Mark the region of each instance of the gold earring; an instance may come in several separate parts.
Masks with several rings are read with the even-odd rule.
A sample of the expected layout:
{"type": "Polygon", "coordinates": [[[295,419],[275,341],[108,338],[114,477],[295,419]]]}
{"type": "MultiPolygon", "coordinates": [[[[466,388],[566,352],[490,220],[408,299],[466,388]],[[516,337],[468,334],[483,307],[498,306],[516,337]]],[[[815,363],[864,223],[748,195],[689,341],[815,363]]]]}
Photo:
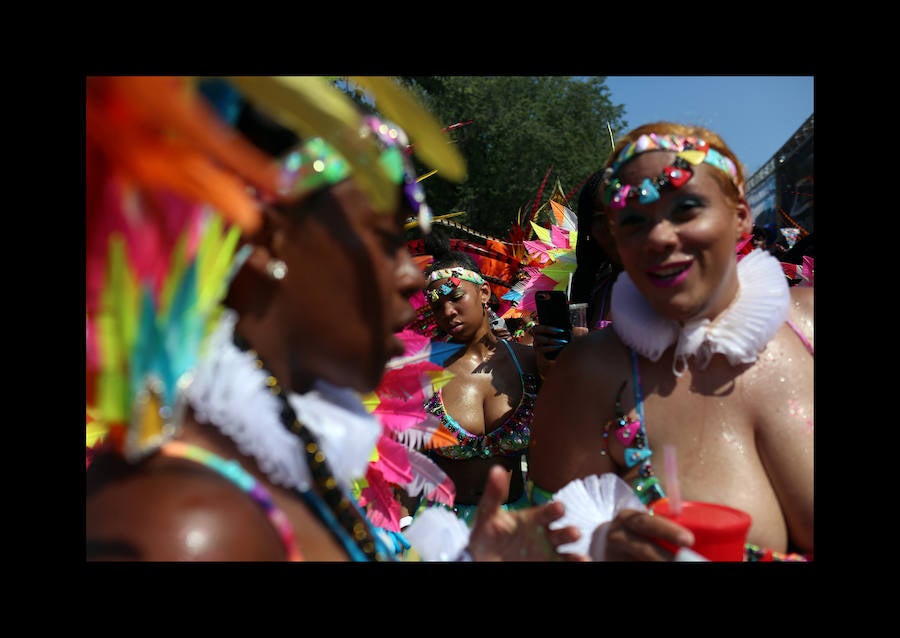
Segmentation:
{"type": "Polygon", "coordinates": [[[278,281],[283,280],[286,276],[288,271],[286,263],[284,261],[277,259],[272,259],[267,262],[266,267],[266,272],[269,278],[274,281],[278,281]]]}

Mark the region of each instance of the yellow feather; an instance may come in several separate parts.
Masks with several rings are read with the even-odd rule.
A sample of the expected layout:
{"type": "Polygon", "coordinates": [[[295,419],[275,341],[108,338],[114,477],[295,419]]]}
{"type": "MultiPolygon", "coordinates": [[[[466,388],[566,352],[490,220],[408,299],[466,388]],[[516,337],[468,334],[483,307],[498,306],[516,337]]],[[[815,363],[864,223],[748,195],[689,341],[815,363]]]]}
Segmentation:
{"type": "Polygon", "coordinates": [[[206,307],[214,293],[209,289],[215,280],[213,278],[217,270],[217,259],[219,255],[219,249],[221,242],[221,218],[213,216],[205,222],[197,250],[196,260],[197,280],[197,306],[200,313],[206,307]]]}
{"type": "Polygon", "coordinates": [[[446,370],[439,371],[428,371],[427,373],[431,380],[433,388],[435,391],[441,388],[454,378],[455,374],[446,370]]]}
{"type": "Polygon", "coordinates": [[[377,393],[373,391],[365,394],[361,396],[361,400],[366,410],[371,413],[380,405],[381,401],[377,393]]]}
{"type": "Polygon", "coordinates": [[[167,317],[170,310],[173,297],[176,287],[181,281],[188,266],[186,254],[186,249],[187,239],[185,234],[181,233],[178,237],[172,253],[170,259],[171,264],[164,280],[157,307],[157,313],[159,317],[163,318],[167,317]]]}
{"type": "Polygon", "coordinates": [[[390,212],[395,210],[399,196],[399,189],[382,170],[379,162],[380,148],[373,135],[361,136],[363,121],[362,114],[350,98],[329,84],[322,77],[308,76],[276,77],[251,76],[230,78],[234,83],[249,96],[257,101],[267,113],[304,137],[324,136],[352,166],[354,177],[369,197],[375,211],[390,212]]]}
{"type": "Polygon", "coordinates": [[[412,150],[423,162],[440,171],[447,180],[461,183],[466,177],[466,165],[462,156],[438,123],[430,113],[418,103],[414,97],[388,76],[351,76],[350,79],[373,95],[376,108],[389,119],[394,121],[406,131],[414,145],[412,150]]]}
{"type": "Polygon", "coordinates": [[[531,225],[535,234],[539,240],[545,243],[552,245],[552,241],[550,235],[550,230],[539,225],[532,221],[531,225]]]}
{"type": "Polygon", "coordinates": [[[92,447],[105,438],[108,432],[108,428],[103,424],[96,421],[92,421],[86,424],[86,446],[92,447]]]}
{"type": "Polygon", "coordinates": [[[128,413],[128,402],[127,361],[136,337],[139,296],[139,287],[125,257],[125,241],[120,235],[115,234],[110,237],[108,266],[102,298],[101,309],[95,319],[101,366],[97,380],[98,395],[96,408],[98,420],[105,423],[122,422],[128,413]]]}
{"type": "Polygon", "coordinates": [[[204,257],[199,284],[200,288],[200,308],[204,311],[221,301],[227,292],[228,283],[225,279],[228,273],[235,250],[241,235],[240,227],[231,226],[222,237],[220,227],[210,230],[210,234],[216,238],[216,246],[210,248],[208,257],[204,257]]]}

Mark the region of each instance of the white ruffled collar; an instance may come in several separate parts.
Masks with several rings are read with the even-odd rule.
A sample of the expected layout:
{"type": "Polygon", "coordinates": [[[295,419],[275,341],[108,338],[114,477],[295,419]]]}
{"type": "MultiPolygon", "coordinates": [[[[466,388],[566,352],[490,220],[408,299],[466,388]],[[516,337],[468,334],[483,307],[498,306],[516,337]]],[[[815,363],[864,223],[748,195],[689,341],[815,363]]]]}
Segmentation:
{"type": "MultiPolygon", "coordinates": [[[[199,421],[211,424],[235,442],[241,453],[254,458],[262,471],[276,484],[305,491],[311,487],[311,477],[299,439],[288,431],[281,421],[279,402],[265,386],[266,372],[256,368],[254,355],[240,350],[232,343],[237,314],[227,309],[210,337],[203,357],[193,374],[193,379],[186,391],[186,397],[199,421]]],[[[310,392],[302,395],[291,393],[289,400],[299,419],[316,437],[339,484],[349,490],[352,481],[365,475],[368,463],[382,429],[381,425],[365,408],[356,392],[319,381],[310,392]]]]}
{"type": "Polygon", "coordinates": [[[677,322],[658,316],[625,272],[621,273],[614,284],[611,301],[612,328],[625,344],[652,361],[657,361],[668,348],[674,344],[673,373],[680,377],[686,368],[690,357],[694,357],[700,368],[705,368],[714,354],[724,354],[731,365],[754,362],[788,316],[790,296],[788,283],[778,260],[766,251],[758,249],[749,253],[738,263],[737,270],[740,287],[737,297],[727,309],[712,321],[708,319],[691,320],[681,325],[677,322]]]}

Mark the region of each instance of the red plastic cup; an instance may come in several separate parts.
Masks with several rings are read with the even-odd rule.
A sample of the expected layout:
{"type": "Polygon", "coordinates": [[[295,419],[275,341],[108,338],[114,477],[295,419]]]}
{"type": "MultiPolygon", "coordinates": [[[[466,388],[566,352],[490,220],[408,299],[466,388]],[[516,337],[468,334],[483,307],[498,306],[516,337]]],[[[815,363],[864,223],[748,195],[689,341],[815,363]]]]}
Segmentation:
{"type": "MultiPolygon", "coordinates": [[[[681,514],[675,515],[670,512],[670,504],[666,497],[652,504],[651,509],[655,515],[663,516],[690,530],[694,534],[695,542],[691,549],[711,561],[724,562],[742,562],[744,558],[744,548],[752,520],[750,515],[741,510],[718,504],[694,501],[682,501],[681,514]]],[[[674,553],[678,548],[662,541],[658,543],[674,553]]]]}

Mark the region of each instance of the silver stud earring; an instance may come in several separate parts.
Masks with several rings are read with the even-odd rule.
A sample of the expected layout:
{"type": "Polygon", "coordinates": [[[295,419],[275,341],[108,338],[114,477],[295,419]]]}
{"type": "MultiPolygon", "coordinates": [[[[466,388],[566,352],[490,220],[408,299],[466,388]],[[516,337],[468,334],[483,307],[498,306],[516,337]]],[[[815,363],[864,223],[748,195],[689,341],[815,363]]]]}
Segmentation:
{"type": "Polygon", "coordinates": [[[278,259],[272,259],[267,262],[266,267],[266,273],[271,280],[279,281],[285,278],[288,270],[285,262],[278,259]]]}

